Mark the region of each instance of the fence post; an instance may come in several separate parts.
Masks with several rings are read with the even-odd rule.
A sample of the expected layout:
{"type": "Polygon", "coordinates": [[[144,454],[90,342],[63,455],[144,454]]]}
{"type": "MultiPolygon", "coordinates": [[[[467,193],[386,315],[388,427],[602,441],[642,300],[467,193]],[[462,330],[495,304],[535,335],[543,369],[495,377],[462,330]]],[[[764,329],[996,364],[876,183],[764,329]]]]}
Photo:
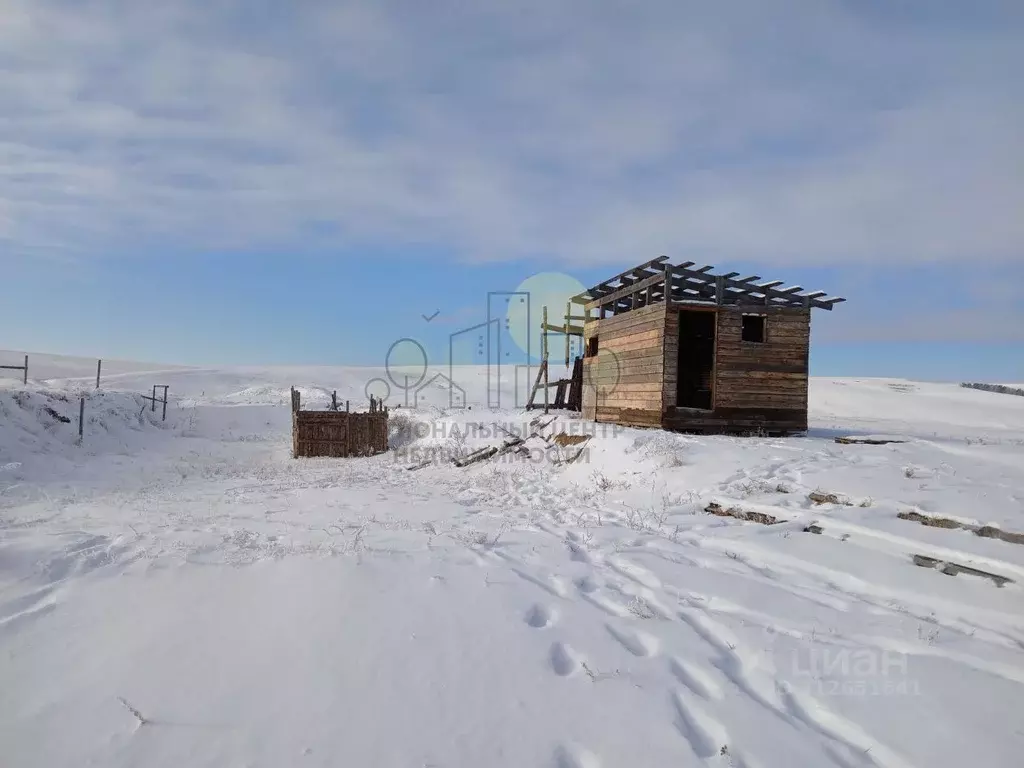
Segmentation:
{"type": "Polygon", "coordinates": [[[331,407],[332,411],[338,411],[337,400],[337,392],[335,389],[332,393],[332,402],[331,407]]]}
{"type": "Polygon", "coordinates": [[[349,412],[348,403],[346,402],[345,436],[345,458],[351,457],[352,453],[351,444],[351,435],[353,420],[349,412]]]}
{"type": "Polygon", "coordinates": [[[100,389],[101,368],[102,360],[98,359],[97,363],[96,384],[96,389],[100,389]]]}
{"type": "Polygon", "coordinates": [[[23,385],[27,385],[28,371],[28,357],[27,353],[24,357],[24,366],[23,381],[23,385]]]}
{"type": "Polygon", "coordinates": [[[153,385],[152,389],[151,410],[153,412],[155,412],[155,407],[157,399],[156,394],[157,385],[153,385]]]}
{"type": "Polygon", "coordinates": [[[168,398],[168,391],[169,385],[163,385],[164,390],[163,401],[162,417],[162,421],[166,421],[166,414],[168,398]]]}
{"type": "Polygon", "coordinates": [[[80,400],[79,423],[79,441],[80,445],[83,441],[84,431],[84,414],[85,398],[83,395],[80,400]]]}

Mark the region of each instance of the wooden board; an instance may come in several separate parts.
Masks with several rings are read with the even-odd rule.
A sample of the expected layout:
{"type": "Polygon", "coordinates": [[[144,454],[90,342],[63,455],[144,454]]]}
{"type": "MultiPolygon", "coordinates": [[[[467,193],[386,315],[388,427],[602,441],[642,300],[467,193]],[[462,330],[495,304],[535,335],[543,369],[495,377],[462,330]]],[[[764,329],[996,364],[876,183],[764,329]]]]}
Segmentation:
{"type": "Polygon", "coordinates": [[[388,415],[386,411],[371,413],[353,413],[329,411],[298,411],[293,413],[293,457],[312,457],[319,456],[336,457],[367,456],[381,453],[387,450],[388,415]]]}
{"type": "Polygon", "coordinates": [[[616,423],[628,426],[657,427],[661,426],[661,410],[626,407],[597,407],[596,420],[600,422],[616,423]]]}

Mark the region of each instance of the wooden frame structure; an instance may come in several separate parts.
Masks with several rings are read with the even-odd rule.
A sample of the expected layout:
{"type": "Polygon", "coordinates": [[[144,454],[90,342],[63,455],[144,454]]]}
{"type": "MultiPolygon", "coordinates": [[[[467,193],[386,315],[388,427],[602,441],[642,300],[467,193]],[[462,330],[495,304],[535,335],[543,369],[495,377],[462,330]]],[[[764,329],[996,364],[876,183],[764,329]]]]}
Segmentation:
{"type": "Polygon", "coordinates": [[[8,365],[0,365],[0,369],[17,370],[21,370],[23,373],[23,385],[27,385],[28,372],[29,366],[27,353],[24,357],[24,364],[20,366],[8,365]]]}
{"type": "Polygon", "coordinates": [[[712,266],[697,267],[693,261],[672,265],[664,255],[605,280],[571,299],[584,307],[584,340],[582,413],[585,418],[634,426],[655,426],[682,431],[786,434],[806,430],[810,311],[815,308],[830,310],[845,299],[820,291],[805,293],[801,286],[785,287],[782,281],[761,282],[759,275],[741,277],[739,273],[714,274],[712,266]]]}
{"type": "Polygon", "coordinates": [[[582,392],[583,376],[582,357],[570,358],[570,341],[573,336],[583,337],[583,325],[572,326],[573,321],[583,322],[586,316],[575,316],[571,315],[572,301],[566,303],[566,310],[563,326],[548,324],[548,307],[544,305],[542,315],[541,362],[535,382],[526,405],[527,411],[538,406],[535,402],[538,392],[542,390],[544,395],[544,414],[548,413],[551,407],[579,412],[582,408],[582,392]],[[552,383],[549,378],[549,332],[563,334],[565,345],[565,366],[573,365],[570,379],[560,379],[552,383]],[[549,391],[553,386],[556,390],[554,405],[549,404],[549,391]]]}

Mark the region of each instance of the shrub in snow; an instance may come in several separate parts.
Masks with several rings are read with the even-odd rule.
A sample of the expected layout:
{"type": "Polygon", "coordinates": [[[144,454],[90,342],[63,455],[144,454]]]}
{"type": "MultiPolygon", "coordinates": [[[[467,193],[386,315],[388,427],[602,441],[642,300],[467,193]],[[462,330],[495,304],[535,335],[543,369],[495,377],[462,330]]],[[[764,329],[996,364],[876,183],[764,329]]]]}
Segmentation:
{"type": "Polygon", "coordinates": [[[970,388],[990,392],[1014,395],[1019,396],[1024,396],[1024,388],[1016,388],[1003,385],[968,382],[963,382],[960,386],[966,388],[970,388]]]}

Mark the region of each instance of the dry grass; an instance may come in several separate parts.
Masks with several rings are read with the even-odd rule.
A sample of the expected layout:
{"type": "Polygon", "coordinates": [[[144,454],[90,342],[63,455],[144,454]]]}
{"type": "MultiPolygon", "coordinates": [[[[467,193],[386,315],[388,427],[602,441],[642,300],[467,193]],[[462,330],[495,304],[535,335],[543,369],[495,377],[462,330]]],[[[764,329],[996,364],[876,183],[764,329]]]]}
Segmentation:
{"type": "Polygon", "coordinates": [[[929,527],[964,530],[970,531],[980,537],[997,539],[1009,543],[1024,545],[1024,534],[1006,531],[994,526],[974,526],[948,518],[923,515],[913,510],[898,512],[897,517],[901,519],[916,522],[929,527]]]}
{"type": "Polygon", "coordinates": [[[732,517],[740,520],[759,523],[763,525],[771,525],[779,523],[781,521],[773,516],[765,513],[754,511],[747,511],[737,507],[725,508],[716,502],[711,502],[705,508],[705,512],[713,515],[725,517],[732,517]]]}
{"type": "Polygon", "coordinates": [[[925,526],[949,529],[956,529],[969,528],[969,526],[954,520],[947,518],[926,516],[914,511],[905,511],[897,513],[897,518],[917,522],[925,526]]]}
{"type": "Polygon", "coordinates": [[[999,528],[992,526],[981,526],[972,530],[976,535],[986,538],[995,538],[1010,543],[1019,544],[1024,545],[1024,534],[1020,533],[1005,531],[999,528]]]}
{"type": "Polygon", "coordinates": [[[552,437],[550,441],[561,447],[580,444],[589,440],[591,436],[589,435],[571,435],[563,433],[560,433],[552,437]]]}
{"type": "Polygon", "coordinates": [[[809,493],[807,498],[816,504],[833,504],[847,506],[852,506],[852,502],[845,498],[834,493],[829,493],[818,490],[809,493]]]}

